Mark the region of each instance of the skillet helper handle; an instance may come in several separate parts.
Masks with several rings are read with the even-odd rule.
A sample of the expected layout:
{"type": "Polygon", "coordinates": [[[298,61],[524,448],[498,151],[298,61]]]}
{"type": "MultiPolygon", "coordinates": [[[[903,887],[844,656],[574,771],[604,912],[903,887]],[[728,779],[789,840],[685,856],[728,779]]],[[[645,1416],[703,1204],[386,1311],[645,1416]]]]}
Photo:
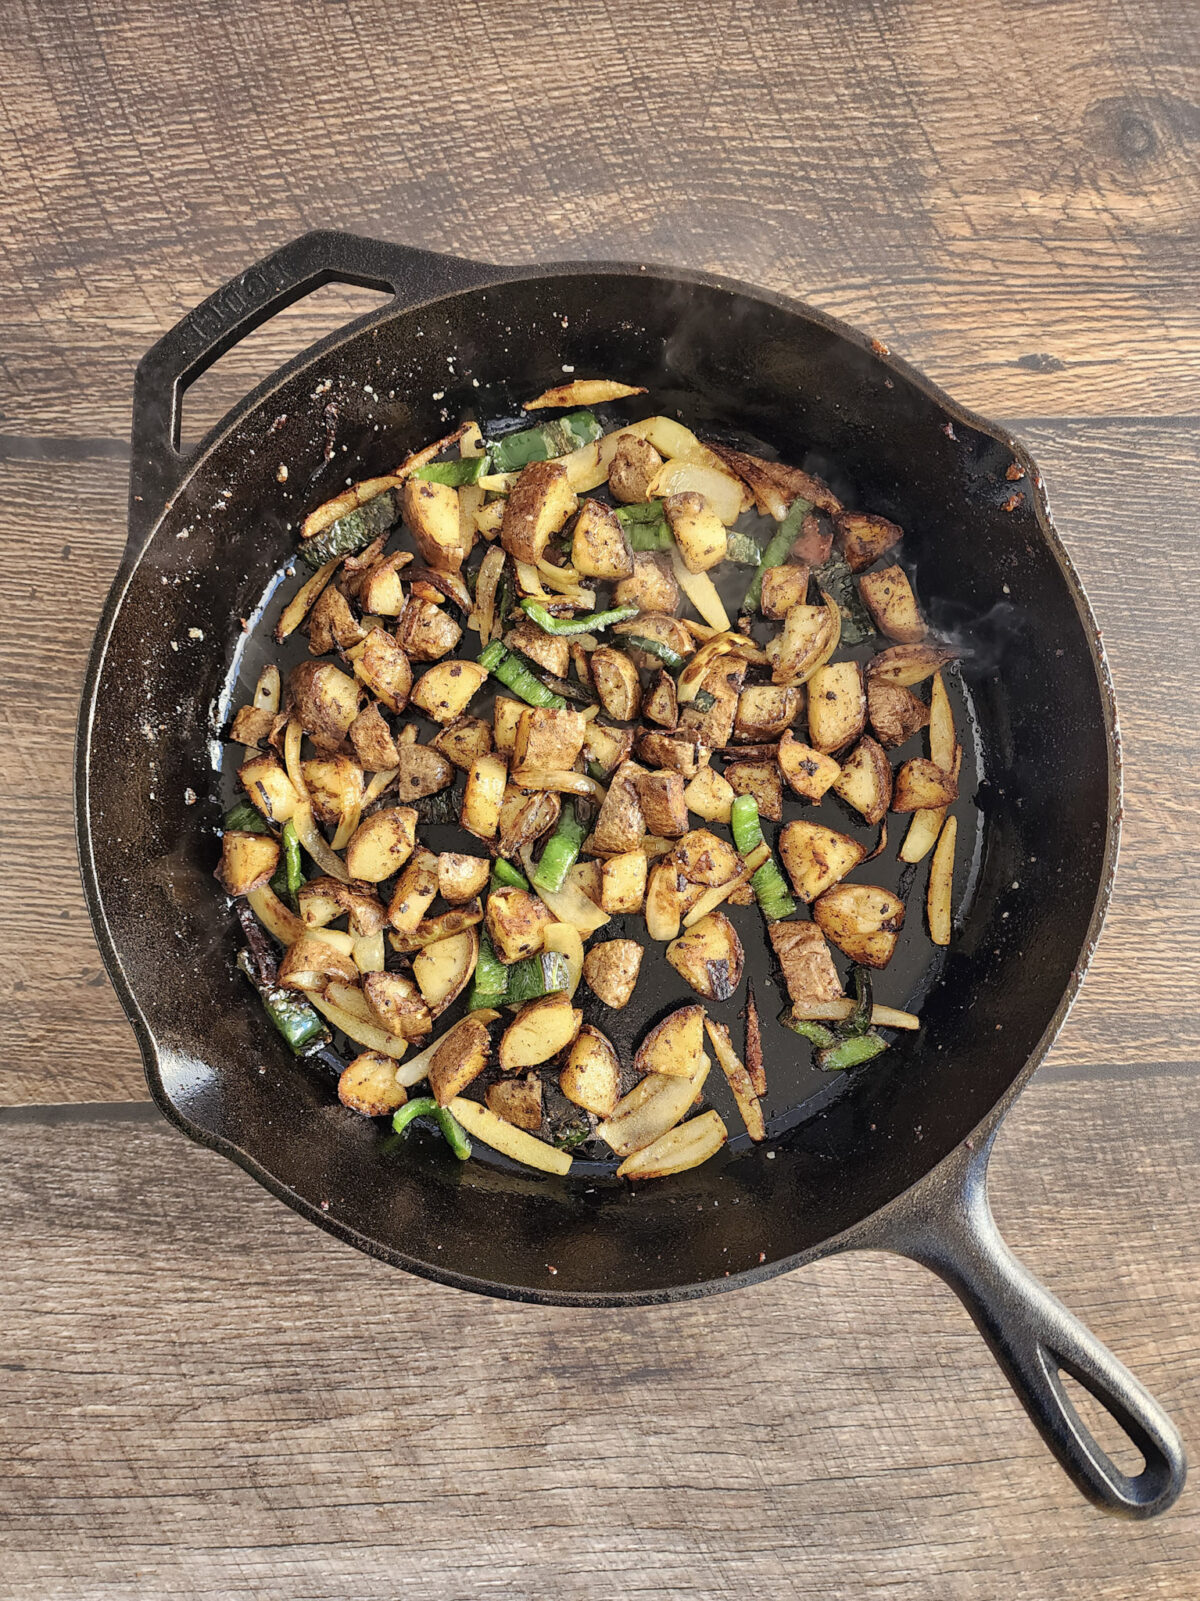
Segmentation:
{"type": "Polygon", "coordinates": [[[330,230],[310,232],[293,240],[223,285],[165,334],[141,359],[134,380],[130,524],[134,536],[147,532],[180,487],[202,447],[185,452],[180,449],[182,402],[187,388],[230,349],[274,315],[331,281],[391,293],[392,303],[368,315],[376,318],[497,276],[497,269],[447,256],[330,230]]]}
{"type": "Polygon", "coordinates": [[[987,1167],[992,1141],[990,1137],[980,1148],[964,1153],[931,1204],[911,1209],[897,1237],[880,1242],[936,1271],[960,1297],[1048,1446],[1082,1494],[1103,1510],[1135,1518],[1147,1518],[1166,1511],[1178,1498],[1186,1477],[1186,1454],[1177,1430],[1159,1405],[1112,1353],[1021,1265],[1004,1242],[993,1219],[987,1193],[987,1167]],[[1109,1412],[1146,1460],[1137,1476],[1128,1477],[1102,1448],[1078,1414],[1061,1380],[1064,1372],[1086,1389],[1109,1412]]]}

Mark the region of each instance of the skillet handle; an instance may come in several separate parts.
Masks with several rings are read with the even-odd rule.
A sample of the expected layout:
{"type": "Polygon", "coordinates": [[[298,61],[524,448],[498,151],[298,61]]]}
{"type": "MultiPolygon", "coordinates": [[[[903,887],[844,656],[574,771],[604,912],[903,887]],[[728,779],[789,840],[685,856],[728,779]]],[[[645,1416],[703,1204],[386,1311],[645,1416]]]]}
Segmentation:
{"type": "Polygon", "coordinates": [[[392,303],[367,315],[373,320],[458,289],[505,276],[505,270],[409,247],[390,244],[347,233],[331,230],[310,232],[286,244],[219,288],[154,344],[138,365],[134,385],[130,511],[131,538],[146,534],[179,488],[204,446],[183,453],[180,448],[181,401],[188,387],[226,352],[270,318],[323,285],[334,281],[392,294],[392,303]]]}
{"type": "Polygon", "coordinates": [[[1137,1519],[1164,1513],[1180,1495],[1186,1476],[1186,1457],[1179,1434],[1160,1406],[1108,1349],[1018,1262],[996,1229],[987,1194],[987,1169],[994,1133],[978,1148],[953,1159],[941,1183],[899,1209],[898,1225],[878,1242],[925,1265],[941,1276],[963,1301],[1041,1435],[1079,1490],[1099,1508],[1137,1519]],[[1062,1383],[1063,1372],[1087,1389],[1106,1409],[1145,1458],[1143,1470],[1131,1478],[1114,1463],[1082,1421],[1062,1383]]]}

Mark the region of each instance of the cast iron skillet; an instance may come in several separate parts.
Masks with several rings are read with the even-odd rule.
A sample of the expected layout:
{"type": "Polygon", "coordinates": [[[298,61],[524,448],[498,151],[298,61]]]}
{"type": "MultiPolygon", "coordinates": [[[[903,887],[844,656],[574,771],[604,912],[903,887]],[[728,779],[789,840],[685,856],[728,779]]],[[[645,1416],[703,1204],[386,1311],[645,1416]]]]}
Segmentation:
{"type": "Polygon", "coordinates": [[[1082,978],[1109,896],[1119,832],[1119,754],[1111,686],[1088,602],[1051,524],[1037,469],[1023,449],[857,332],[796,302],[702,273],[615,264],[504,269],[335,233],[309,233],[218,290],[148,352],[135,379],[129,543],[98,628],[84,691],[77,750],[77,824],[84,883],[100,949],[142,1047],[151,1092],[167,1117],[192,1138],[229,1156],[294,1209],[365,1252],[442,1282],[498,1296],[564,1305],[646,1305],[751,1284],[838,1250],[886,1248],[928,1264],[961,1296],[1044,1438],[1081,1491],[1101,1507],[1144,1518],[1170,1507],[1185,1482],[1185,1455],[1173,1425],[1121,1364],[1015,1261],[996,1232],[986,1197],[987,1156],[1001,1118],[1052,1042],[1082,978]],[[236,930],[215,886],[215,737],[227,717],[229,664],[243,662],[264,592],[294,550],[292,523],[348,480],[385,470],[474,405],[482,417],[505,412],[570,369],[650,384],[656,406],[773,445],[784,458],[843,473],[861,505],[900,521],[923,601],[968,641],[963,683],[973,708],[980,834],[971,895],[941,969],[927,976],[920,1032],[774,1126],[768,1150],[738,1147],[693,1172],[636,1189],[608,1177],[556,1180],[485,1162],[454,1163],[433,1140],[410,1140],[401,1160],[375,1125],[342,1110],[323,1081],[287,1057],[231,964],[236,930]],[[241,337],[291,302],[330,280],[391,291],[392,301],[306,352],[249,395],[194,451],[179,450],[180,401],[188,384],[241,337]],[[1143,1471],[1127,1477],[1088,1432],[1063,1388],[1063,1372],[1091,1390],[1145,1456],[1143,1471]]]}

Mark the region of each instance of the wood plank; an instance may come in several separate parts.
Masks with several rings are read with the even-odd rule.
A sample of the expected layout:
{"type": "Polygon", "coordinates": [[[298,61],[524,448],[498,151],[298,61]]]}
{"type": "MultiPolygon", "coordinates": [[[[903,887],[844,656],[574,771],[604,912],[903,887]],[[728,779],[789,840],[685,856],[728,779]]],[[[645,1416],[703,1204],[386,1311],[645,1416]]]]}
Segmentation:
{"type": "MultiPolygon", "coordinates": [[[[480,1300],[405,1277],[332,1241],[293,1216],[230,1166],[157,1123],[41,1126],[0,1119],[0,1186],[9,1239],[0,1266],[5,1331],[0,1423],[7,1446],[5,1595],[202,1599],[250,1592],[266,1601],[393,1597],[398,1583],[424,1598],[746,1596],[978,1601],[1179,1601],[1200,1591],[1200,1512],[1190,1496],[1167,1519],[1136,1526],[1102,1518],[1077,1497],[1043,1448],[956,1301],[916,1266],[878,1255],[832,1261],[734,1296],[650,1310],[562,1311],[480,1300]]],[[[1162,1398],[1186,1433],[1200,1431],[1200,1200],[1193,1179],[1200,1153],[1190,1077],[1031,1088],[1001,1138],[994,1198],[1014,1244],[1162,1398]]]]}
{"type": "MultiPolygon", "coordinates": [[[[1051,1059],[1057,1072],[1090,1071],[1110,1064],[1191,1062],[1200,1050],[1200,1009],[1178,974],[1200,965],[1197,880],[1189,871],[1200,804],[1200,734],[1190,708],[1194,676],[1193,621],[1200,611],[1193,508],[1200,500],[1200,427],[1146,422],[1087,424],[1036,422],[1023,429],[1046,474],[1060,527],[1088,587],[1107,639],[1120,701],[1127,765],[1126,826],[1116,897],[1087,985],[1051,1059]]],[[[73,865],[47,873],[44,864],[72,860],[71,743],[84,663],[102,594],[123,542],[124,465],[101,455],[70,463],[11,455],[0,463],[0,519],[12,536],[0,543],[0,591],[17,600],[0,643],[0,667],[7,690],[0,756],[10,823],[0,836],[0,868],[10,889],[0,912],[0,948],[12,980],[11,1004],[0,1011],[0,1102],[139,1098],[145,1094],[137,1052],[99,964],[73,865]],[[46,523],[62,532],[45,541],[46,523]]]]}
{"type": "MultiPolygon", "coordinates": [[[[1193,64],[1200,48],[1200,11],[1165,0],[1131,8],[1064,0],[1049,13],[1034,0],[906,6],[902,27],[871,7],[729,8],[710,17],[657,0],[630,9],[611,0],[568,22],[548,3],[509,8],[440,0],[397,42],[392,10],[380,0],[304,15],[262,3],[177,9],[139,0],[81,28],[63,5],[3,7],[0,40],[8,67],[0,152],[7,423],[63,438],[125,432],[129,372],[159,333],[220,283],[309,226],[340,226],[482,259],[628,258],[700,265],[800,295],[869,329],[986,413],[1171,414],[1193,409],[1200,325],[1193,284],[1200,199],[1193,64]]],[[[283,331],[266,337],[264,371],[288,350],[283,331]]],[[[223,393],[241,393],[249,371],[233,357],[223,393]]]]}

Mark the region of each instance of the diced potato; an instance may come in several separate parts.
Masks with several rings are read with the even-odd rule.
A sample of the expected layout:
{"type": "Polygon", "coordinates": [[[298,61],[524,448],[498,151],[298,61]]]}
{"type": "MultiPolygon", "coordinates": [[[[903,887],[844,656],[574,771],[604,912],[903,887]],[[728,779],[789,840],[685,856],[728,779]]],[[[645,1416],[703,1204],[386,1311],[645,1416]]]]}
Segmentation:
{"type": "Polygon", "coordinates": [[[601,867],[600,906],[610,914],[636,913],[641,910],[645,898],[647,875],[647,859],[641,850],[635,849],[607,859],[601,867]]]}
{"type": "Polygon", "coordinates": [[[624,434],[619,441],[609,466],[608,487],[615,500],[624,503],[645,502],[649,497],[650,487],[663,463],[663,458],[649,441],[632,434],[624,434]]]}
{"type": "Polygon", "coordinates": [[[900,643],[916,643],[923,639],[926,630],[908,577],[897,564],[876,572],[864,574],[860,581],[860,592],[881,634],[900,643]]]}
{"type": "Polygon", "coordinates": [[[726,527],[702,494],[692,491],[667,495],[663,502],[663,510],[687,569],[694,573],[706,572],[724,560],[727,547],[726,527]]]}
{"type": "Polygon", "coordinates": [[[957,818],[951,815],[946,821],[936,847],[931,865],[927,893],[927,916],[931,941],[936,945],[945,947],[950,943],[952,928],[952,911],[954,856],[957,836],[957,818]]]}
{"type": "Polygon", "coordinates": [[[489,541],[494,540],[500,532],[502,526],[505,503],[504,499],[498,499],[481,507],[474,515],[475,530],[489,541]]]}
{"type": "Polygon", "coordinates": [[[927,758],[915,758],[901,765],[896,774],[891,808],[900,813],[941,807],[949,804],[958,797],[958,781],[952,773],[944,772],[927,758]]]}
{"type": "Polygon", "coordinates": [[[363,975],[362,988],[372,1015],[385,1030],[401,1038],[412,1040],[424,1037],[432,1031],[433,1019],[429,1006],[414,982],[400,974],[377,970],[363,975]]]}
{"type": "Polygon", "coordinates": [[[496,751],[510,755],[515,746],[516,731],[522,712],[527,709],[523,703],[498,694],[493,703],[493,737],[496,751]]]}
{"type": "Polygon", "coordinates": [[[411,856],[415,845],[418,816],[411,808],[396,807],[382,809],[373,813],[361,823],[345,849],[345,867],[351,878],[373,883],[380,882],[399,870],[411,856]]]}
{"type": "Polygon", "coordinates": [[[904,533],[899,526],[880,516],[865,513],[840,511],[834,517],[835,533],[848,565],[853,572],[858,572],[870,566],[881,556],[900,542],[904,533]]]}
{"type": "Polygon", "coordinates": [[[580,575],[607,580],[618,580],[630,576],[634,570],[633,555],[622,524],[611,509],[592,499],[584,501],[575,523],[572,542],[572,564],[580,575]]]}
{"type": "Polygon", "coordinates": [[[584,753],[589,762],[596,762],[603,770],[606,775],[610,774],[626,760],[632,747],[633,733],[631,729],[612,729],[593,720],[588,723],[585,736],[584,753]]]}
{"type": "Polygon", "coordinates": [[[591,654],[590,666],[594,687],[605,712],[616,721],[631,721],[638,716],[641,698],[640,682],[637,670],[627,654],[608,646],[602,646],[591,654]]]}
{"type": "Polygon", "coordinates": [[[779,738],[798,716],[803,702],[803,694],[800,688],[772,685],[759,685],[744,689],[739,694],[735,718],[735,736],[750,742],[770,742],[779,738]]]}
{"type": "Polygon", "coordinates": [[[864,731],[866,720],[866,701],[861,670],[856,662],[841,662],[819,668],[808,682],[808,709],[809,743],[822,754],[840,750],[855,741],[864,731]]]}
{"type": "Polygon", "coordinates": [[[438,856],[437,881],[438,892],[444,900],[452,904],[461,904],[483,894],[490,875],[490,863],[488,859],[460,853],[444,852],[438,856]]]}
{"type": "Polygon", "coordinates": [[[306,928],[323,927],[344,913],[349,913],[351,933],[357,936],[373,935],[382,929],[386,921],[386,912],[377,898],[358,887],[327,876],[320,876],[302,884],[297,895],[300,918],[306,928]]]}
{"type": "Polygon", "coordinates": [[[472,698],[487,678],[487,672],[474,661],[453,660],[441,663],[427,670],[417,682],[412,692],[412,702],[432,720],[442,724],[450,724],[463,713],[472,698]]]}
{"type": "Polygon", "coordinates": [[[338,1099],[350,1109],[370,1117],[387,1116],[406,1103],[407,1092],[397,1079],[395,1059],[378,1052],[364,1050],[349,1063],[339,1078],[338,1099]]]}
{"type": "Polygon", "coordinates": [[[486,912],[486,926],[495,952],[500,961],[507,965],[538,953],[542,949],[544,929],[555,920],[538,896],[529,891],[513,887],[499,887],[488,896],[486,912]]]}
{"type": "Polygon", "coordinates": [[[504,635],[504,645],[524,655],[546,671],[559,678],[565,678],[569,672],[570,656],[568,640],[564,637],[549,635],[530,619],[524,618],[504,635]]]}
{"type": "Polygon", "coordinates": [[[794,793],[806,800],[819,801],[836,780],[840,772],[840,765],[832,758],[799,741],[790,731],[785,733],[778,746],[777,759],[781,771],[794,793]]]}
{"type": "Polygon", "coordinates": [[[722,462],[750,487],[762,515],[771,515],[781,522],[793,500],[799,497],[813,505],[831,513],[841,510],[841,503],[820,478],[778,461],[769,461],[750,453],[714,446],[713,450],[722,462]]]}
{"type": "Polygon", "coordinates": [[[309,652],[315,656],[330,654],[337,648],[348,649],[361,642],[365,635],[346,598],[335,585],[331,584],[324,589],[314,605],[308,619],[309,652]]]}
{"type": "Polygon", "coordinates": [[[654,1073],[670,1077],[692,1078],[700,1071],[703,1054],[703,1023],[705,1014],[702,1005],[688,1005],[671,1013],[649,1032],[636,1054],[634,1065],[638,1073],[654,1073]]]}
{"type": "Polygon", "coordinates": [[[432,747],[459,769],[465,771],[469,770],[476,757],[490,753],[493,744],[491,727],[485,720],[469,715],[461,715],[450,725],[442,729],[432,741],[432,747]]]}
{"type": "MultiPolygon", "coordinates": [[[[708,754],[694,732],[680,732],[669,734],[651,730],[640,735],[637,742],[637,755],[652,768],[677,771],[686,779],[694,778],[708,760],[708,754]]],[[[736,703],[735,696],[731,702],[730,724],[732,722],[732,705],[736,703]]]]}
{"type": "Polygon", "coordinates": [[[698,690],[713,697],[713,703],[703,710],[699,693],[686,705],[681,704],[680,728],[710,748],[722,747],[730,743],[739,698],[747,664],[741,657],[727,656],[714,662],[704,676],[698,690]]]}
{"type": "Polygon", "coordinates": [[[470,1013],[446,1034],[429,1062],[428,1078],[431,1091],[440,1106],[446,1106],[485,1069],[491,1053],[491,1044],[487,1026],[476,1013],[470,1013]]]}
{"type": "MultiPolygon", "coordinates": [[[[566,924],[577,930],[584,940],[609,922],[609,916],[579,887],[580,879],[576,873],[577,863],[570,871],[560,890],[556,891],[538,890],[538,894],[550,910],[557,922],[566,924]]],[[[520,855],[527,874],[534,875],[537,869],[528,846],[520,855]]]]}
{"type": "Polygon", "coordinates": [[[794,1003],[837,1000],[842,996],[842,986],[822,931],[816,924],[783,921],[771,923],[768,930],[773,948],[782,968],[789,995],[794,1003]]]}
{"type": "Polygon", "coordinates": [[[868,716],[881,744],[888,747],[894,747],[904,743],[915,733],[929,722],[931,709],[908,688],[873,677],[867,679],[868,716]]]}
{"type": "Polygon", "coordinates": [[[772,762],[735,762],[726,765],[725,776],[736,794],[753,794],[756,800],[760,817],[779,822],[782,816],[782,788],[778,766],[772,762]]]}
{"type": "Polygon", "coordinates": [[[478,927],[471,927],[427,945],[415,954],[413,960],[413,974],[421,993],[435,1018],[448,1008],[461,992],[473,974],[478,957],[479,946],[478,927]]]}
{"type": "Polygon", "coordinates": [[[697,1116],[673,1128],[646,1147],[628,1156],[617,1169],[618,1176],[630,1179],[646,1180],[690,1170],[708,1160],[720,1150],[728,1138],[726,1126],[715,1109],[708,1109],[697,1116]]]}
{"type": "Polygon", "coordinates": [[[405,595],[399,572],[411,559],[408,552],[398,552],[374,564],[364,574],[357,588],[357,600],[364,614],[387,617],[398,616],[405,608],[405,595]]]}
{"type": "Polygon", "coordinates": [[[956,658],[956,652],[948,648],[924,644],[902,644],[890,647],[876,655],[867,665],[867,674],[869,678],[902,686],[910,686],[929,677],[940,668],[956,658]]]}
{"type": "Polygon", "coordinates": [[[370,702],[358,715],[349,730],[349,737],[357,757],[364,769],[372,772],[387,771],[395,767],[398,759],[398,749],[390,729],[376,702],[370,702]]]}
{"type": "Polygon", "coordinates": [[[513,558],[534,565],[542,557],[551,536],[561,529],[575,508],[576,498],[565,469],[554,461],[537,461],[522,469],[507,499],[501,530],[501,543],[513,558]]]}
{"type": "Polygon", "coordinates": [[[506,790],[500,813],[498,847],[499,854],[507,858],[513,858],[552,829],[559,820],[562,802],[558,794],[547,792],[528,793],[511,784],[506,790]]]}
{"type": "Polygon", "coordinates": [[[856,809],[870,826],[879,823],[887,812],[892,796],[892,771],[886,754],[875,740],[866,734],[844,762],[832,789],[848,804],[856,809]]]}
{"type": "Polygon", "coordinates": [[[288,675],[287,698],[291,712],[310,739],[322,750],[337,751],[341,747],[358,712],[359,691],[356,682],[329,663],[310,660],[299,663],[288,675]]]}
{"type": "Polygon", "coordinates": [[[460,907],[445,911],[433,917],[425,917],[413,931],[392,933],[388,936],[393,949],[401,953],[414,953],[436,943],[447,940],[483,922],[482,904],[477,900],[460,907]]]}
{"type": "Polygon", "coordinates": [[[282,824],[291,818],[299,801],[299,797],[283,766],[273,754],[264,754],[253,758],[238,769],[238,776],[250,800],[269,821],[282,824]]]}
{"type": "Polygon", "coordinates": [[[685,803],[689,811],[708,821],[716,821],[726,824],[730,822],[732,803],[736,794],[729,781],[709,766],[699,769],[684,791],[685,803]]]}
{"type": "Polygon", "coordinates": [[[903,901],[881,886],[842,883],[825,892],[813,905],[813,918],[827,937],[854,961],[877,969],[886,966],[894,951],[899,932],[903,926],[905,910],[903,901]]]}
{"type": "Polygon", "coordinates": [[[411,932],[421,923],[438,892],[438,858],[423,847],[418,849],[397,882],[388,909],[388,919],[394,929],[400,932],[411,932]]]}
{"type": "Polygon", "coordinates": [[[660,670],[656,676],[653,685],[644,697],[642,717],[669,729],[674,729],[678,716],[678,711],[675,681],[665,670],[660,670]]]}
{"type": "Polygon", "coordinates": [[[278,967],[278,983],[285,988],[305,991],[323,990],[332,979],[352,983],[360,976],[353,959],[328,942],[322,933],[304,933],[288,947],[278,967]]]}
{"type": "Polygon", "coordinates": [[[397,797],[407,802],[436,793],[450,785],[454,778],[454,769],[448,759],[429,747],[413,741],[400,745],[398,752],[396,788],[397,797]]]}
{"type": "Polygon", "coordinates": [[[278,865],[280,850],[279,844],[272,836],[237,830],[226,830],[222,837],[222,857],[214,875],[229,896],[241,896],[267,883],[278,865]]]}
{"type": "Polygon", "coordinates": [[[468,831],[483,839],[493,838],[497,834],[507,781],[507,769],[503,758],[493,754],[478,757],[467,774],[462,810],[462,825],[468,831]]]}
{"type": "Polygon", "coordinates": [[[230,741],[246,746],[249,753],[266,744],[273,733],[278,713],[257,706],[247,705],[238,710],[230,729],[230,741]]]}
{"type": "Polygon", "coordinates": [[[680,596],[679,589],[667,560],[649,552],[635,552],[633,556],[633,571],[631,576],[620,581],[614,590],[613,601],[615,606],[636,605],[641,613],[671,615],[678,607],[680,596]]]}
{"type": "Polygon", "coordinates": [[[430,662],[438,661],[456,648],[462,638],[462,629],[443,607],[414,595],[409,600],[400,619],[397,631],[397,643],[411,661],[430,662]]]}
{"type": "Polygon", "coordinates": [[[580,713],[572,709],[554,709],[525,707],[518,717],[513,749],[513,766],[537,769],[571,769],[582,751],[586,726],[580,713]]]}
{"type": "Polygon", "coordinates": [[[608,941],[589,950],[584,962],[583,973],[587,984],[600,1001],[614,1010],[622,1009],[628,1002],[636,985],[643,953],[642,947],[633,941],[621,939],[608,941]]]}
{"type": "Polygon", "coordinates": [[[524,1079],[502,1080],[488,1086],[485,1095],[487,1109],[518,1128],[530,1131],[540,1130],[543,1116],[541,1080],[531,1073],[524,1079]]]}
{"type": "Polygon", "coordinates": [[[764,617],[777,620],[783,620],[793,608],[806,603],[810,579],[810,570],[807,565],[797,565],[789,563],[766,569],[763,575],[761,594],[761,610],[764,617]]]}
{"type": "Polygon", "coordinates": [[[360,654],[353,665],[356,676],[393,713],[401,713],[407,704],[412,688],[413,677],[410,661],[391,636],[383,628],[373,628],[367,635],[360,654]]]}
{"type": "MultiPolygon", "coordinates": [[[[696,496],[705,503],[705,509],[714,513],[724,526],[731,526],[752,501],[741,483],[717,465],[711,466],[691,460],[668,460],[656,474],[648,488],[648,497],[669,500],[681,495],[696,496]]],[[[659,440],[653,439],[659,449],[659,440]]]]}
{"type": "Polygon", "coordinates": [[[618,854],[634,849],[646,833],[646,822],[636,787],[644,771],[633,762],[624,762],[612,776],[591,836],[592,848],[600,854],[618,854]]]}
{"type": "Polygon", "coordinates": [[[782,631],[769,653],[772,657],[772,678],[777,685],[800,681],[819,663],[826,660],[836,646],[839,635],[839,625],[829,607],[824,604],[814,606],[799,604],[792,607],[786,615],[782,631]]]}
{"type": "Polygon", "coordinates": [[[688,826],[687,807],[684,798],[684,781],[681,773],[664,769],[654,772],[637,771],[634,779],[638,799],[647,830],[661,837],[675,837],[685,834],[688,826]]]}
{"type": "Polygon", "coordinates": [[[584,964],[584,951],[582,934],[576,927],[562,922],[551,923],[544,931],[543,944],[545,952],[558,952],[566,957],[568,968],[567,994],[573,998],[582,978],[584,964]]]}
{"type": "Polygon", "coordinates": [[[711,887],[725,883],[741,870],[741,860],[733,845],[706,829],[690,830],[679,842],[674,851],[674,858],[685,878],[692,882],[711,887]]]}
{"type": "Polygon", "coordinates": [[[576,1037],[582,1022],[582,1013],[571,1006],[570,998],[562,991],[522,1005],[502,1037],[499,1050],[499,1065],[506,1071],[537,1066],[554,1056],[576,1037]]]}
{"type": "Polygon", "coordinates": [[[788,823],[780,830],[778,848],[796,894],[802,901],[809,903],[849,873],[866,855],[865,847],[847,835],[814,823],[799,820],[788,823]]]}
{"type": "Polygon", "coordinates": [[[300,765],[315,815],[322,823],[335,824],[355,806],[361,806],[365,789],[363,772],[357,763],[342,754],[307,760],[300,765]]]}
{"type": "Polygon", "coordinates": [[[692,988],[709,1000],[728,1001],[740,984],[744,963],[744,951],[738,934],[724,913],[716,911],[704,917],[667,946],[666,959],[692,988]]]}
{"type": "Polygon", "coordinates": [[[559,1084],[563,1094],[573,1103],[602,1118],[608,1117],[618,1103],[620,1070],[616,1053],[607,1038],[596,1028],[587,1025],[582,1027],[571,1049],[567,1064],[560,1073],[559,1084]]]}
{"type": "Polygon", "coordinates": [[[667,941],[675,938],[679,933],[683,910],[683,905],[680,891],[681,877],[677,865],[669,859],[655,865],[649,873],[645,904],[645,916],[648,936],[654,940],[667,941]]]}
{"type": "Polygon", "coordinates": [[[414,541],[426,565],[438,571],[459,572],[468,551],[463,546],[458,492],[454,487],[428,480],[409,477],[404,484],[402,494],[402,508],[404,519],[412,533],[414,541]]]}
{"type": "Polygon", "coordinates": [[[761,1103],[750,1074],[735,1052],[728,1029],[722,1023],[705,1018],[705,1030],[743,1118],[747,1131],[753,1140],[760,1141],[765,1138],[765,1124],[761,1103]]]}

